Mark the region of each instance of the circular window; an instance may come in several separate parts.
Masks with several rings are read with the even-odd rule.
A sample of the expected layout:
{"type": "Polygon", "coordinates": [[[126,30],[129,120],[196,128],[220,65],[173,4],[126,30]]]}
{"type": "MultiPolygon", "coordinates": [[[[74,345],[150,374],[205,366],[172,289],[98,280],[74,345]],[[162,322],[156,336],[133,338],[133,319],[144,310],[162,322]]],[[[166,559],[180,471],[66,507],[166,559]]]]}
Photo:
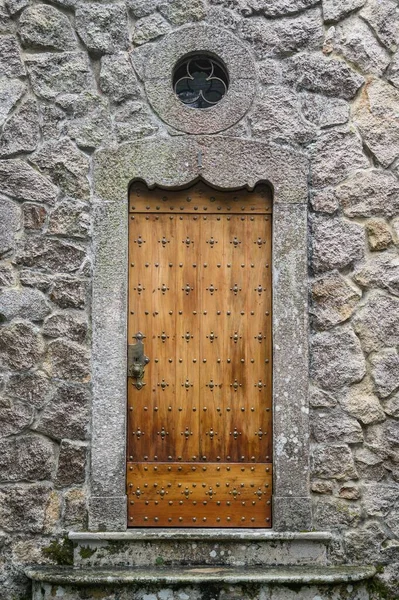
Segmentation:
{"type": "Polygon", "coordinates": [[[173,73],[173,87],[176,95],[183,104],[191,108],[210,108],[218,103],[227,93],[229,82],[227,71],[220,61],[213,57],[202,54],[192,56],[184,57],[176,66],[173,73]]]}

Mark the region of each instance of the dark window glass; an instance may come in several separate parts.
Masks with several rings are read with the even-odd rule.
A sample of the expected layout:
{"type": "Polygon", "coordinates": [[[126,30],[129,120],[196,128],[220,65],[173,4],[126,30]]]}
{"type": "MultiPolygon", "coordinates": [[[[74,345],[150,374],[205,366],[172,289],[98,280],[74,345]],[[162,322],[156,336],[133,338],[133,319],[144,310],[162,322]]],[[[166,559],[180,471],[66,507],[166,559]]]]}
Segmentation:
{"type": "Polygon", "coordinates": [[[227,91],[228,87],[228,78],[226,70],[218,60],[207,56],[193,56],[182,60],[177,66],[174,72],[173,81],[174,91],[182,103],[192,108],[209,108],[215,105],[223,98],[227,91]]]}

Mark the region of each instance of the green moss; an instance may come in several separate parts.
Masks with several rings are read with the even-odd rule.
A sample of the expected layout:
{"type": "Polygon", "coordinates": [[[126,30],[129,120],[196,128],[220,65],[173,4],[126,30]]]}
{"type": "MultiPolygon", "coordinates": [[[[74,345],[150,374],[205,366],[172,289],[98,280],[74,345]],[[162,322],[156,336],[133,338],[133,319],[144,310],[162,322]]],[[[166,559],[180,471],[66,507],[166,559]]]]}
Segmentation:
{"type": "Polygon", "coordinates": [[[155,565],[158,566],[163,566],[165,561],[164,560],[163,558],[159,556],[155,560],[155,565]]]}
{"type": "MultiPolygon", "coordinates": [[[[387,588],[385,584],[381,582],[378,578],[373,578],[368,585],[369,592],[371,593],[373,600],[397,600],[397,595],[393,595],[387,588]]],[[[377,572],[382,572],[383,568],[381,566],[376,568],[381,570],[377,572]]]]}
{"type": "Polygon", "coordinates": [[[87,546],[80,548],[79,553],[82,559],[88,559],[96,553],[96,549],[93,549],[87,546]]]}
{"type": "Polygon", "coordinates": [[[48,546],[43,548],[42,551],[43,555],[50,559],[54,562],[59,565],[73,565],[73,545],[72,541],[65,537],[61,540],[57,540],[59,539],[52,540],[48,546]]]}

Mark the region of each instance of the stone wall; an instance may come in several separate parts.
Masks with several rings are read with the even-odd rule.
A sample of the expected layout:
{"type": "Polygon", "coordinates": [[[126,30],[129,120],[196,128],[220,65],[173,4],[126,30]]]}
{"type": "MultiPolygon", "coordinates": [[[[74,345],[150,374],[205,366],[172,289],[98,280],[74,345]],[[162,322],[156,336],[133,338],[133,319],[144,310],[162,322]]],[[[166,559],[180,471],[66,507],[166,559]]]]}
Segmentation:
{"type": "Polygon", "coordinates": [[[368,562],[386,567],[380,577],[393,598],[399,596],[399,446],[399,192],[399,13],[397,0],[129,0],[119,2],[0,0],[0,549],[0,598],[23,600],[30,589],[20,569],[25,563],[68,562],[68,545],[61,540],[69,530],[85,529],[91,404],[90,327],[92,156],[96,149],[146,137],[177,135],[152,112],[143,88],[139,66],[157,39],[187,23],[204,22],[230,30],[245,43],[257,62],[259,84],[256,99],[245,118],[225,134],[302,147],[311,159],[309,281],[311,300],[311,376],[312,491],[314,499],[314,529],[333,529],[332,562],[368,562]]]}

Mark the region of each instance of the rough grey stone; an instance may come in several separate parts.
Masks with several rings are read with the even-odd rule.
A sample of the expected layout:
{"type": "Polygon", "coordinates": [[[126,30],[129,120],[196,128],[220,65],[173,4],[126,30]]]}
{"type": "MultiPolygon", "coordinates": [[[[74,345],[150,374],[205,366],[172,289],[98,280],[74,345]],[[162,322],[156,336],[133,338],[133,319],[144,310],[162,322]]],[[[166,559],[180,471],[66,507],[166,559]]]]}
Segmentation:
{"type": "Polygon", "coordinates": [[[338,526],[357,527],[361,518],[361,507],[344,500],[335,498],[322,497],[318,499],[315,507],[314,518],[316,527],[323,529],[335,528],[338,526]]]}
{"type": "Polygon", "coordinates": [[[17,79],[8,79],[10,78],[0,75],[0,127],[3,125],[12,109],[21,97],[26,89],[26,87],[24,83],[17,79]]]}
{"type": "Polygon", "coordinates": [[[339,481],[344,481],[352,479],[358,479],[358,475],[354,463],[352,454],[349,448],[346,444],[338,444],[334,445],[328,444],[321,444],[314,446],[311,455],[311,469],[312,475],[321,479],[335,479],[339,481]]]}
{"type": "Polygon", "coordinates": [[[65,122],[66,116],[62,109],[54,105],[40,105],[41,121],[41,128],[44,141],[58,139],[61,135],[62,130],[65,122]]]}
{"type": "Polygon", "coordinates": [[[387,537],[385,532],[380,523],[376,521],[372,521],[357,530],[348,531],[344,533],[345,545],[348,556],[353,560],[372,563],[377,560],[380,560],[382,544],[386,541],[387,537]]]}
{"type": "Polygon", "coordinates": [[[16,274],[12,267],[9,265],[4,264],[0,265],[0,287],[6,286],[10,286],[15,285],[16,281],[16,274]]]}
{"type": "Polygon", "coordinates": [[[36,430],[50,437],[58,440],[66,438],[73,440],[84,440],[88,437],[89,417],[89,408],[90,396],[88,391],[84,386],[62,384],[51,402],[44,408],[36,424],[36,430]]]}
{"type": "Polygon", "coordinates": [[[349,118],[349,105],[345,100],[337,98],[327,98],[324,96],[317,94],[304,92],[300,96],[301,105],[303,114],[308,121],[322,128],[346,123],[349,118]]]}
{"type": "Polygon", "coordinates": [[[240,28],[240,35],[245,40],[253,47],[258,57],[263,58],[276,55],[281,56],[286,56],[304,49],[309,50],[318,49],[322,46],[323,30],[320,10],[317,8],[308,10],[295,16],[282,18],[277,20],[266,20],[260,17],[255,17],[251,19],[243,21],[240,28]]]}
{"type": "Polygon", "coordinates": [[[163,0],[127,0],[127,8],[131,11],[132,15],[138,18],[150,15],[151,13],[155,12],[158,6],[163,0]]]}
{"type": "Polygon", "coordinates": [[[140,139],[154,134],[158,130],[158,126],[155,122],[148,109],[145,105],[140,102],[134,101],[126,101],[114,114],[116,134],[119,142],[135,139],[140,139]]]}
{"type": "Polygon", "coordinates": [[[19,33],[22,43],[25,47],[52,50],[72,50],[77,46],[76,41],[70,21],[64,14],[54,7],[47,5],[33,5],[26,9],[22,14],[19,23],[19,33]]]}
{"type": "Polygon", "coordinates": [[[0,398],[0,438],[18,434],[20,434],[23,430],[28,428],[33,423],[33,408],[21,402],[5,398],[0,398]]]}
{"type": "Polygon", "coordinates": [[[312,408],[334,408],[337,404],[337,399],[331,394],[314,386],[311,385],[309,391],[309,406],[312,408]]]}
{"type": "Polygon", "coordinates": [[[159,12],[174,25],[181,25],[185,23],[198,21],[204,18],[207,12],[207,8],[204,0],[193,0],[188,3],[184,0],[163,0],[158,7],[159,12]]]}
{"type": "Polygon", "coordinates": [[[357,419],[363,424],[367,425],[380,422],[385,420],[385,414],[378,399],[373,392],[373,386],[371,381],[366,377],[361,383],[351,386],[346,394],[341,398],[340,403],[343,409],[357,419]]]}
{"type": "MultiPolygon", "coordinates": [[[[385,460],[390,459],[396,464],[399,462],[399,446],[398,442],[399,438],[399,422],[389,418],[387,418],[384,422],[368,426],[365,431],[365,441],[368,449],[377,454],[381,458],[385,460]]],[[[384,462],[384,467],[387,465],[384,462]]]]}
{"type": "Polygon", "coordinates": [[[5,0],[5,3],[8,10],[11,15],[15,15],[16,14],[29,5],[30,0],[5,0]]]}
{"type": "Polygon", "coordinates": [[[314,440],[318,443],[339,443],[339,442],[351,444],[352,443],[358,443],[363,441],[363,435],[361,427],[356,419],[347,415],[339,408],[335,408],[330,410],[311,411],[311,430],[314,440]]]}
{"type": "Polygon", "coordinates": [[[337,184],[349,175],[349,173],[357,169],[367,168],[369,163],[363,152],[361,140],[353,131],[334,130],[327,132],[319,137],[316,141],[311,144],[311,173],[312,183],[315,188],[319,188],[337,184]]]}
{"type": "Polygon", "coordinates": [[[31,203],[24,203],[22,207],[23,213],[23,225],[25,230],[31,230],[36,231],[41,230],[46,222],[47,218],[47,212],[46,208],[42,205],[35,204],[31,203]]]}
{"type": "Polygon", "coordinates": [[[53,204],[58,194],[57,188],[45,177],[41,175],[31,167],[22,161],[18,159],[14,160],[0,161],[0,185],[3,192],[10,196],[20,200],[27,200],[46,203],[53,204]]]}
{"type": "MultiPolygon", "coordinates": [[[[0,195],[0,256],[14,249],[16,241],[15,240],[15,236],[21,225],[21,211],[18,205],[14,202],[0,195]]],[[[0,166],[0,181],[1,179],[1,164],[0,166]]]]}
{"type": "Polygon", "coordinates": [[[310,313],[316,326],[321,329],[328,329],[350,318],[359,301],[361,294],[340,275],[336,270],[315,280],[312,284],[311,290],[313,303],[310,309],[310,313]]]}
{"type": "Polygon", "coordinates": [[[89,167],[89,160],[69,139],[65,138],[58,141],[49,142],[42,147],[30,160],[42,170],[48,174],[57,185],[59,185],[65,194],[78,199],[85,200],[89,199],[90,195],[90,191],[88,179],[89,167]]]}
{"type": "MultiPolygon", "coordinates": [[[[228,29],[235,31],[240,21],[240,17],[231,10],[217,7],[210,7],[207,13],[207,21],[208,23],[217,27],[228,29]]],[[[279,83],[279,81],[274,80],[273,83],[279,83]]]]}
{"type": "Polygon", "coordinates": [[[311,490],[313,493],[320,494],[332,494],[333,492],[333,486],[332,482],[328,481],[313,481],[311,485],[311,490]]]}
{"type": "Polygon", "coordinates": [[[3,366],[12,369],[19,370],[32,368],[35,364],[41,360],[44,352],[44,343],[38,331],[31,324],[24,322],[17,322],[0,328],[0,360],[3,366]]]}
{"type": "Polygon", "coordinates": [[[393,0],[385,0],[381,2],[377,0],[369,0],[360,13],[361,17],[369,24],[376,34],[378,38],[389,50],[394,51],[399,43],[399,12],[397,3],[393,0]]]}
{"type": "Polygon", "coordinates": [[[19,272],[20,283],[25,286],[30,287],[36,288],[44,292],[47,291],[51,283],[51,277],[47,274],[41,272],[37,272],[27,269],[21,269],[19,272]]]}
{"type": "Polygon", "coordinates": [[[58,487],[67,487],[78,484],[84,483],[87,457],[87,447],[81,443],[62,440],[60,448],[56,478],[55,483],[58,487]]]}
{"type": "Polygon", "coordinates": [[[347,15],[351,12],[361,7],[365,4],[366,0],[323,0],[323,14],[325,22],[337,22],[347,15]]]}
{"type": "Polygon", "coordinates": [[[289,88],[281,86],[269,86],[259,94],[259,98],[250,114],[250,122],[252,131],[255,137],[264,137],[276,141],[304,143],[308,142],[316,136],[316,129],[314,125],[304,119],[300,111],[297,95],[289,88]]]}
{"type": "Polygon", "coordinates": [[[364,350],[368,353],[382,348],[386,346],[391,347],[399,345],[399,299],[394,298],[381,294],[377,294],[370,297],[365,305],[358,311],[353,320],[353,325],[355,330],[361,341],[364,350]]]}
{"type": "Polygon", "coordinates": [[[311,191],[310,199],[312,207],[315,212],[319,212],[329,214],[333,214],[338,210],[339,206],[337,198],[335,192],[335,188],[324,188],[320,189],[311,191]]]}
{"type": "Polygon", "coordinates": [[[364,142],[377,159],[384,167],[388,167],[392,161],[399,156],[399,119],[398,115],[399,97],[399,91],[394,88],[386,82],[380,79],[372,78],[364,88],[354,104],[353,111],[353,118],[358,127],[364,142]]]}
{"type": "Polygon", "coordinates": [[[45,296],[37,290],[26,288],[14,289],[5,290],[0,293],[0,322],[6,320],[10,320],[17,317],[34,321],[41,321],[49,314],[50,310],[45,296]]]}
{"type": "Polygon", "coordinates": [[[389,226],[387,222],[383,219],[374,218],[367,221],[366,226],[366,231],[368,238],[368,243],[370,251],[377,251],[386,250],[390,246],[393,241],[392,233],[389,226]]]}
{"type": "Polygon", "coordinates": [[[124,4],[98,4],[82,2],[78,4],[75,15],[75,24],[77,32],[89,51],[101,54],[111,54],[117,51],[127,49],[129,43],[127,13],[124,4]]]}
{"type": "Polygon", "coordinates": [[[399,259],[396,254],[390,253],[385,253],[387,254],[374,256],[366,262],[366,264],[355,272],[354,279],[358,285],[365,289],[376,288],[381,288],[388,291],[395,296],[399,296],[399,259]]]}
{"type": "Polygon", "coordinates": [[[387,76],[389,81],[396,87],[399,88],[399,50],[397,50],[392,59],[387,76]]]}
{"type": "Polygon", "coordinates": [[[17,264],[25,266],[52,272],[74,272],[80,267],[86,255],[83,249],[61,241],[57,239],[51,239],[43,237],[28,237],[18,247],[16,259],[17,264]]]}
{"type": "Polygon", "coordinates": [[[85,280],[69,276],[56,276],[54,279],[50,294],[50,297],[53,302],[62,308],[73,308],[80,309],[84,308],[88,299],[88,282],[85,280]]]}
{"type": "Polygon", "coordinates": [[[376,454],[366,447],[360,447],[354,450],[354,456],[356,468],[362,478],[375,481],[379,481],[384,478],[385,472],[382,466],[384,460],[377,454],[376,454]]]}
{"type": "Polygon", "coordinates": [[[363,486],[363,509],[368,517],[382,517],[386,518],[391,511],[395,502],[399,499],[399,485],[389,485],[382,483],[376,484],[368,484],[363,486]]]}
{"type": "Polygon", "coordinates": [[[53,396],[55,390],[53,382],[41,371],[24,373],[15,373],[11,375],[7,383],[6,390],[7,395],[30,405],[40,410],[49,402],[53,396]]]}
{"type": "Polygon", "coordinates": [[[359,74],[348,66],[344,61],[333,58],[329,58],[316,53],[314,54],[300,54],[289,59],[285,62],[287,70],[285,76],[287,80],[296,85],[298,89],[302,89],[328,96],[333,96],[347,100],[353,98],[361,86],[364,82],[364,78],[359,74]]]}
{"type": "Polygon", "coordinates": [[[64,127],[65,131],[69,137],[73,139],[79,147],[93,149],[101,145],[104,140],[111,137],[112,126],[109,111],[108,102],[102,97],[89,92],[85,92],[79,95],[69,94],[58,96],[57,100],[57,104],[61,106],[66,113],[68,119],[64,127]]]}
{"type": "Polygon", "coordinates": [[[36,533],[43,531],[46,513],[46,507],[51,492],[51,488],[44,484],[34,484],[30,485],[21,485],[10,487],[0,488],[0,520],[5,531],[16,531],[36,533]]]}
{"type": "Polygon", "coordinates": [[[79,0],[52,0],[53,4],[59,5],[60,6],[69,8],[73,8],[77,5],[78,1],[79,0]]]}
{"type": "Polygon", "coordinates": [[[262,84],[267,85],[277,85],[283,83],[283,68],[281,63],[279,60],[271,59],[266,59],[257,63],[257,70],[259,79],[262,84]]]}
{"type": "Polygon", "coordinates": [[[384,412],[388,415],[395,418],[399,418],[399,393],[395,394],[382,402],[384,412]]]}
{"type": "Polygon", "coordinates": [[[348,500],[359,500],[361,496],[361,492],[358,487],[354,485],[349,483],[341,487],[339,491],[339,497],[348,500]]]}
{"type": "Polygon", "coordinates": [[[399,356],[396,350],[391,348],[379,351],[378,353],[374,353],[370,356],[371,372],[375,386],[375,390],[378,396],[384,398],[388,396],[399,387],[399,356]]]}
{"type": "Polygon", "coordinates": [[[133,44],[140,45],[149,42],[169,32],[171,28],[167,21],[159,14],[155,14],[143,17],[136,22],[132,35],[133,44]]]}
{"type": "Polygon", "coordinates": [[[340,269],[351,266],[363,257],[364,253],[364,231],[362,227],[358,225],[339,218],[327,218],[323,216],[314,216],[312,223],[312,264],[313,268],[316,273],[334,269],[340,269]]]}
{"type": "Polygon", "coordinates": [[[63,520],[65,527],[69,527],[72,531],[87,530],[87,515],[86,496],[84,490],[74,488],[67,491],[64,496],[64,507],[63,520]]]}
{"type": "Polygon", "coordinates": [[[80,343],[84,342],[87,332],[87,322],[84,317],[63,312],[59,313],[53,314],[45,320],[43,327],[43,334],[52,338],[64,337],[80,343]]]}
{"type": "Polygon", "coordinates": [[[337,187],[336,194],[346,215],[350,217],[361,217],[382,216],[391,217],[396,215],[399,210],[399,184],[397,178],[390,172],[379,169],[372,169],[367,171],[360,171],[351,176],[343,183],[337,187]]]}
{"type": "Polygon", "coordinates": [[[29,481],[52,479],[53,472],[55,468],[55,459],[53,442],[41,436],[35,435],[25,435],[27,436],[9,438],[0,440],[0,482],[29,481]]]}
{"type": "Polygon", "coordinates": [[[101,68],[99,81],[101,90],[111,98],[114,102],[119,103],[127,99],[137,99],[140,95],[140,88],[127,53],[122,52],[111,55],[102,57],[101,62],[101,68]]]}
{"type": "Polygon", "coordinates": [[[262,12],[265,16],[276,17],[294,14],[306,9],[310,8],[316,4],[317,4],[317,0],[249,0],[248,4],[251,5],[256,12],[262,12]]]}
{"type": "Polygon", "coordinates": [[[57,378],[66,379],[72,381],[86,382],[90,380],[90,361],[88,352],[85,348],[74,342],[62,339],[58,339],[49,343],[45,367],[50,376],[57,378]]]}
{"type": "Polygon", "coordinates": [[[94,89],[95,83],[91,70],[89,60],[85,52],[60,52],[56,53],[28,54],[25,60],[30,76],[31,84],[35,93],[42,98],[49,100],[56,98],[58,94],[67,93],[79,93],[85,91],[94,89]]]}
{"type": "Polygon", "coordinates": [[[48,232],[55,235],[63,235],[71,237],[86,238],[88,237],[90,230],[90,215],[85,204],[79,202],[75,202],[71,200],[61,201],[51,212],[48,227],[48,232]]]}
{"type": "Polygon", "coordinates": [[[340,54],[349,62],[358,65],[364,73],[370,73],[381,76],[390,62],[390,54],[378,43],[370,29],[363,21],[357,18],[353,18],[346,21],[341,25],[336,28],[333,43],[333,49],[336,53],[340,54]]]}
{"type": "Polygon", "coordinates": [[[11,36],[2,36],[0,39],[0,73],[9,77],[20,77],[25,75],[25,69],[21,59],[19,46],[15,36],[9,35],[11,36]]]}
{"type": "Polygon", "coordinates": [[[40,137],[40,132],[39,117],[37,103],[33,100],[26,100],[8,120],[5,124],[0,138],[0,157],[8,156],[22,152],[33,152],[37,147],[40,137]]]}
{"type": "Polygon", "coordinates": [[[363,377],[365,373],[365,362],[359,341],[350,326],[344,325],[331,331],[318,333],[313,338],[312,343],[311,366],[311,374],[322,388],[329,389],[335,389],[347,384],[360,381],[363,377]]]}

